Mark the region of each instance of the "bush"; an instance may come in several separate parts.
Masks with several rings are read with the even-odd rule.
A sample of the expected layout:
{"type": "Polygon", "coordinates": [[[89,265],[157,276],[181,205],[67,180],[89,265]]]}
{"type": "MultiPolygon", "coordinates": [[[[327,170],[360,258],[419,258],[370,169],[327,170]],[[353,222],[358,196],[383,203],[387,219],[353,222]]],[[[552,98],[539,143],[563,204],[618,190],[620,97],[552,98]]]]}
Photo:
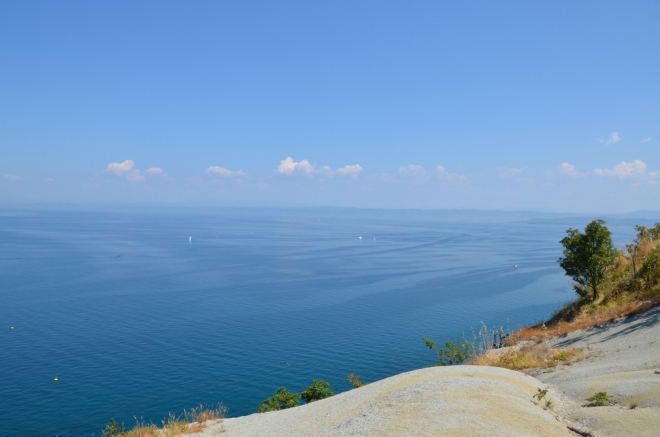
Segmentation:
{"type": "Polygon", "coordinates": [[[461,364],[472,357],[471,351],[469,343],[465,341],[461,342],[455,342],[445,341],[445,348],[437,347],[433,341],[427,338],[424,338],[425,345],[431,349],[436,349],[438,352],[438,358],[441,366],[461,364]]]}
{"type": "Polygon", "coordinates": [[[114,418],[111,418],[110,422],[105,428],[102,432],[104,437],[118,437],[125,436],[126,434],[123,421],[120,425],[114,418]]]}
{"type": "Polygon", "coordinates": [[[649,283],[654,285],[658,283],[660,279],[660,247],[656,247],[653,251],[652,250],[644,261],[640,270],[640,275],[643,279],[649,283]]]}
{"type": "Polygon", "coordinates": [[[610,405],[613,403],[611,399],[613,397],[604,392],[599,392],[597,393],[591,397],[586,399],[589,402],[591,406],[605,406],[610,405]]]}
{"type": "Polygon", "coordinates": [[[296,393],[289,393],[284,386],[277,389],[275,396],[265,399],[265,401],[257,407],[257,410],[262,413],[271,411],[275,411],[290,408],[297,406],[300,400],[300,395],[296,393]]]}
{"type": "Polygon", "coordinates": [[[330,384],[328,382],[321,380],[314,380],[313,384],[305,389],[301,394],[300,397],[308,403],[333,396],[334,394],[329,388],[330,384]]]}

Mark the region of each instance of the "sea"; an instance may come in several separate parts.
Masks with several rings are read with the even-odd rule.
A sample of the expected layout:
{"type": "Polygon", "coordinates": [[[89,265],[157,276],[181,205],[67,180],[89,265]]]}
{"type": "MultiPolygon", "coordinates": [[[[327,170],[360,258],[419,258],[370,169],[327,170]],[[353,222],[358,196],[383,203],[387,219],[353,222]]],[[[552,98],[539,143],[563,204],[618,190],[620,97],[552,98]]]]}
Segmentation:
{"type": "MultiPolygon", "coordinates": [[[[434,364],[438,359],[422,340],[474,340],[482,326],[507,330],[542,321],[575,296],[569,280],[557,264],[567,223],[534,219],[534,212],[373,210],[330,208],[204,208],[140,207],[116,206],[0,207],[0,436],[98,436],[112,417],[130,428],[138,421],[159,424],[170,413],[178,414],[198,405],[227,407],[227,417],[256,413],[256,407],[280,387],[298,393],[317,379],[328,381],[336,394],[353,388],[345,376],[354,372],[365,383],[434,364]]],[[[618,247],[635,237],[631,223],[610,227],[618,247]]]]}

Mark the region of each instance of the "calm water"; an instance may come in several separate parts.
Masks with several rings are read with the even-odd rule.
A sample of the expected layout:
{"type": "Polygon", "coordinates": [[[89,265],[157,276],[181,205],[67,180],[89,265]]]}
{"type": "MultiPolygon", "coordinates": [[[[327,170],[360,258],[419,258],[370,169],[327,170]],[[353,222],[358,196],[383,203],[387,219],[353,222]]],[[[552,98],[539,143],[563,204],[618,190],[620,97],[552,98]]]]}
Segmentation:
{"type": "MultiPolygon", "coordinates": [[[[439,213],[329,210],[170,210],[164,209],[140,212],[78,211],[0,211],[0,435],[97,436],[111,417],[133,424],[133,416],[157,423],[169,413],[200,404],[225,404],[230,417],[253,413],[257,405],[281,386],[300,392],[316,378],[328,380],[336,393],[351,388],[345,376],[353,371],[367,382],[431,364],[435,357],[422,343],[424,335],[439,340],[471,337],[482,321],[491,326],[515,326],[540,321],[573,295],[568,281],[556,263],[565,226],[512,223],[505,218],[464,220],[439,213]]],[[[632,236],[632,229],[612,229],[621,238],[632,236]]]]}

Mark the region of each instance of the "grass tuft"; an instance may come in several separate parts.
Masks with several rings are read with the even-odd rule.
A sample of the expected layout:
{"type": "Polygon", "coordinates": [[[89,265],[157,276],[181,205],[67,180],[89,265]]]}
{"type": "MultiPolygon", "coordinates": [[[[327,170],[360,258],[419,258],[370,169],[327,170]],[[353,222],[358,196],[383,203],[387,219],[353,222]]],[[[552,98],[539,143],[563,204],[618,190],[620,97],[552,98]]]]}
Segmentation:
{"type": "Polygon", "coordinates": [[[136,420],[137,422],[135,426],[129,431],[126,434],[127,437],[159,437],[159,430],[157,426],[153,424],[146,424],[141,420],[136,420]]]}
{"type": "Polygon", "coordinates": [[[553,349],[544,344],[531,344],[520,347],[512,347],[507,350],[491,350],[472,359],[471,364],[506,368],[513,370],[517,370],[554,367],[559,364],[567,364],[582,360],[584,358],[583,351],[575,348],[565,349],[553,349]]]}
{"type": "Polygon", "coordinates": [[[351,373],[347,375],[347,380],[356,388],[362,387],[364,384],[355,373],[351,373]]]}
{"type": "MultiPolygon", "coordinates": [[[[170,413],[167,418],[162,421],[162,429],[154,424],[145,424],[142,419],[136,421],[136,425],[128,432],[123,432],[123,424],[119,425],[113,418],[102,435],[122,437],[174,437],[202,432],[207,426],[208,421],[222,422],[226,412],[226,407],[219,404],[216,408],[210,408],[200,405],[185,411],[179,416],[170,413]]],[[[220,428],[219,433],[225,432],[224,428],[220,428]]]]}

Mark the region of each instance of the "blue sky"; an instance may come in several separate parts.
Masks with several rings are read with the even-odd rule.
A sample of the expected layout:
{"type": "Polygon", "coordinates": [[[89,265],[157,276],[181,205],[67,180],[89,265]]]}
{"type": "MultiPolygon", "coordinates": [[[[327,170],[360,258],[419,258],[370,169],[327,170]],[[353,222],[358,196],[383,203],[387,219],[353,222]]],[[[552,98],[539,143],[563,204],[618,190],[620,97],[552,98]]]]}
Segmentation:
{"type": "Polygon", "coordinates": [[[29,2],[5,1],[0,8],[0,204],[43,202],[109,203],[164,203],[182,205],[288,205],[405,208],[549,208],[555,211],[616,212],[660,208],[660,79],[660,5],[657,1],[449,2],[29,2]]]}

